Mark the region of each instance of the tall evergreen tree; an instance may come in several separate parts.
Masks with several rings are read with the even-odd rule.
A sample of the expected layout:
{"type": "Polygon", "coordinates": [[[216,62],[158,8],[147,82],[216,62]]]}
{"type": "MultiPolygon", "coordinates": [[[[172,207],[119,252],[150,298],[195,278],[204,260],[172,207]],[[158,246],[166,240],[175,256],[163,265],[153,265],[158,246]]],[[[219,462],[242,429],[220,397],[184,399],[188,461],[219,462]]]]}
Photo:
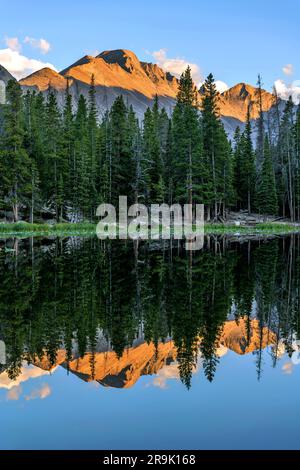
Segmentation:
{"type": "Polygon", "coordinates": [[[156,96],[152,110],[149,107],[145,114],[143,126],[143,154],[144,171],[146,175],[147,190],[146,199],[149,203],[160,203],[164,202],[165,194],[164,163],[164,152],[163,145],[165,145],[163,133],[165,130],[163,126],[165,126],[164,116],[162,116],[159,110],[158,97],[156,96]]]}
{"type": "Polygon", "coordinates": [[[84,218],[88,219],[90,216],[91,203],[90,198],[90,167],[89,138],[87,122],[88,116],[87,102],[83,95],[80,95],[74,125],[74,152],[72,162],[71,174],[72,186],[72,204],[74,212],[74,216],[75,220],[84,218]]]}
{"type": "Polygon", "coordinates": [[[28,154],[25,149],[24,141],[25,133],[24,110],[21,88],[17,81],[12,80],[8,82],[6,93],[8,102],[5,108],[4,113],[4,127],[0,145],[0,164],[1,174],[0,178],[4,203],[12,208],[14,221],[18,221],[20,208],[27,206],[32,190],[32,162],[28,154]]]}
{"type": "Polygon", "coordinates": [[[171,140],[168,141],[168,145],[172,144],[172,163],[173,167],[172,182],[173,189],[172,196],[172,202],[187,203],[193,204],[197,202],[203,203],[203,187],[202,183],[204,177],[202,155],[202,142],[200,120],[197,97],[195,86],[192,80],[190,67],[188,67],[185,72],[181,75],[176,105],[172,117],[172,128],[171,140]]]}
{"type": "Polygon", "coordinates": [[[219,109],[218,105],[219,99],[219,94],[217,91],[214,79],[212,73],[207,78],[201,90],[203,95],[202,104],[202,121],[203,147],[205,166],[206,170],[209,171],[208,180],[209,187],[207,203],[213,208],[214,217],[217,218],[221,210],[225,211],[224,185],[223,181],[225,169],[227,167],[230,156],[230,150],[228,147],[224,128],[219,118],[219,109]]]}
{"type": "Polygon", "coordinates": [[[266,215],[266,214],[275,215],[277,214],[278,208],[276,189],[275,182],[275,176],[273,164],[270,149],[269,140],[266,134],[264,144],[264,158],[260,174],[259,181],[259,189],[257,193],[257,201],[256,203],[260,213],[266,215]]]}
{"type": "Polygon", "coordinates": [[[299,221],[300,219],[300,105],[298,105],[297,115],[296,119],[295,128],[295,181],[295,219],[299,221]]]}
{"type": "Polygon", "coordinates": [[[64,201],[63,189],[61,183],[65,169],[61,157],[62,142],[61,127],[61,115],[58,107],[56,95],[53,89],[50,89],[48,93],[46,105],[45,134],[45,166],[44,166],[46,174],[44,175],[45,183],[45,192],[46,204],[54,209],[57,221],[61,220],[63,215],[64,201]]]}
{"type": "Polygon", "coordinates": [[[128,112],[122,96],[119,96],[115,101],[110,112],[110,133],[109,137],[110,141],[109,149],[110,153],[109,158],[110,188],[111,200],[110,202],[117,206],[119,195],[127,195],[130,203],[134,202],[134,190],[133,192],[135,177],[135,164],[130,145],[128,130],[128,112]]]}
{"type": "Polygon", "coordinates": [[[257,122],[257,130],[256,153],[256,164],[258,171],[260,171],[264,157],[264,145],[265,127],[263,111],[262,88],[262,79],[260,75],[258,75],[256,98],[259,111],[259,116],[257,122]]]}
{"type": "Polygon", "coordinates": [[[255,159],[252,141],[252,134],[250,118],[250,109],[248,108],[245,130],[236,144],[235,149],[236,170],[235,177],[235,183],[240,209],[247,209],[249,214],[250,214],[253,207],[256,179],[255,159]]]}
{"type": "Polygon", "coordinates": [[[90,213],[89,218],[92,220],[95,216],[95,212],[97,204],[97,175],[99,171],[99,167],[96,155],[97,153],[97,133],[98,129],[97,124],[97,110],[96,97],[95,78],[92,74],[89,92],[88,107],[88,121],[87,126],[89,142],[89,166],[88,173],[89,183],[90,213]]]}
{"type": "Polygon", "coordinates": [[[60,183],[62,186],[63,197],[65,202],[67,205],[72,204],[73,195],[72,192],[72,164],[74,156],[74,119],[72,107],[72,97],[70,93],[69,86],[69,82],[67,82],[67,86],[65,94],[65,100],[63,112],[62,129],[63,127],[61,156],[62,162],[62,171],[60,177],[60,183]]]}

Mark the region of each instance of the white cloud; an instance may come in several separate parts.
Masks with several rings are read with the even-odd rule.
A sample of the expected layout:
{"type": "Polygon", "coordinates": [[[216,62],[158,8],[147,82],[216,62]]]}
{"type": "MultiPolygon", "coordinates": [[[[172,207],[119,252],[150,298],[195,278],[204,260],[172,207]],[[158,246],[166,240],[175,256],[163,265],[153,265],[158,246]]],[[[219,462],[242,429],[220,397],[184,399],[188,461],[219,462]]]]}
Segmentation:
{"type": "Polygon", "coordinates": [[[229,88],[229,86],[224,82],[220,80],[216,80],[215,83],[217,90],[220,93],[222,93],[228,90],[229,88]]]}
{"type": "MultiPolygon", "coordinates": [[[[0,373],[0,389],[4,388],[5,389],[10,390],[17,387],[22,383],[28,381],[28,380],[50,375],[50,372],[49,372],[32,365],[29,366],[24,363],[21,369],[21,373],[19,375],[16,380],[11,380],[8,375],[7,371],[0,373]]],[[[51,372],[52,373],[57,369],[53,369],[51,372]]]]}
{"type": "Polygon", "coordinates": [[[282,80],[279,79],[275,81],[274,86],[276,89],[277,93],[279,97],[286,100],[290,97],[291,95],[295,104],[299,104],[300,102],[300,80],[296,80],[291,83],[287,84],[282,80]]]}
{"type": "Polygon", "coordinates": [[[37,39],[27,36],[26,36],[23,42],[26,44],[28,44],[34,48],[37,49],[39,49],[42,54],[46,54],[50,51],[51,47],[50,43],[45,39],[43,38],[37,39]]]}
{"type": "MultiPolygon", "coordinates": [[[[216,88],[219,93],[222,93],[228,90],[229,88],[229,86],[224,82],[220,80],[215,80],[215,82],[216,88]]],[[[201,81],[198,85],[199,90],[202,86],[203,86],[205,82],[203,81],[201,81]]]]}
{"type": "Polygon", "coordinates": [[[19,53],[19,51],[8,48],[6,49],[0,49],[0,64],[8,70],[15,78],[20,79],[25,77],[36,71],[46,67],[56,70],[52,63],[46,63],[39,60],[29,58],[19,53]]]}
{"type": "Polygon", "coordinates": [[[41,388],[39,388],[32,390],[30,394],[26,396],[25,395],[25,400],[30,401],[28,400],[40,399],[44,399],[48,397],[51,393],[51,389],[49,385],[46,383],[44,384],[43,384],[41,388]]]}
{"type": "Polygon", "coordinates": [[[99,55],[100,53],[101,52],[97,49],[91,50],[87,50],[87,49],[84,51],[84,55],[85,54],[89,56],[95,57],[99,55]]]}
{"type": "Polygon", "coordinates": [[[293,370],[293,364],[292,362],[289,362],[285,363],[282,367],[282,369],[283,373],[288,375],[292,374],[293,370]]]}
{"type": "Polygon", "coordinates": [[[7,46],[7,47],[13,51],[21,51],[22,47],[22,46],[20,43],[18,38],[17,37],[13,37],[9,38],[10,37],[5,37],[5,42],[7,46]]]}
{"type": "Polygon", "coordinates": [[[283,73],[289,76],[293,74],[294,72],[294,68],[292,64],[289,64],[285,65],[282,69],[283,73]]]}
{"type": "Polygon", "coordinates": [[[9,391],[8,391],[6,396],[7,400],[11,400],[15,401],[19,400],[20,397],[22,393],[22,388],[20,385],[12,387],[9,391]]]}
{"type": "MultiPolygon", "coordinates": [[[[153,386],[158,387],[162,389],[166,389],[168,386],[168,381],[174,379],[179,380],[180,376],[179,370],[178,363],[179,362],[175,361],[174,362],[168,365],[164,365],[157,373],[152,382],[153,386]]],[[[198,373],[200,369],[202,366],[202,359],[200,358],[199,357],[197,363],[195,367],[193,367],[192,373],[194,374],[198,373]]]]}
{"type": "Polygon", "coordinates": [[[163,48],[161,50],[155,51],[151,53],[158,65],[163,69],[169,72],[178,77],[185,71],[188,65],[190,66],[194,82],[197,83],[201,81],[202,77],[200,69],[198,65],[194,63],[190,63],[186,60],[182,58],[176,57],[178,58],[171,58],[167,57],[167,49],[163,48]]]}

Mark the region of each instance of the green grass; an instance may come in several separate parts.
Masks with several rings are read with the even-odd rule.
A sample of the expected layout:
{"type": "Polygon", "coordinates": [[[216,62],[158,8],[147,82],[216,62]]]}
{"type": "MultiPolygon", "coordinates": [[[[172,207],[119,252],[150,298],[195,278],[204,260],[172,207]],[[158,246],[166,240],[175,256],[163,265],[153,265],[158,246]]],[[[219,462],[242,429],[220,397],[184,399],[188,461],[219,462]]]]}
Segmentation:
{"type": "Polygon", "coordinates": [[[205,224],[205,233],[210,234],[239,234],[243,235],[270,234],[280,234],[293,233],[300,232],[300,227],[292,224],[285,224],[273,223],[267,222],[269,223],[261,223],[254,226],[240,226],[221,224],[205,224]]]}
{"type": "MultiPolygon", "coordinates": [[[[73,235],[88,236],[96,235],[96,224],[90,223],[73,223],[43,224],[32,224],[24,222],[20,222],[16,223],[0,223],[0,237],[17,236],[23,237],[36,236],[69,236],[73,235]]],[[[295,232],[300,232],[300,227],[292,224],[266,223],[258,224],[254,226],[239,226],[214,223],[207,223],[205,226],[205,234],[223,234],[246,235],[273,234],[285,234],[295,232]]]]}
{"type": "Polygon", "coordinates": [[[0,234],[11,235],[26,235],[30,236],[49,235],[56,235],[61,236],[65,235],[88,234],[94,234],[95,232],[96,225],[91,223],[82,223],[74,224],[70,223],[46,224],[32,224],[24,222],[19,222],[15,223],[0,223],[0,234]]]}

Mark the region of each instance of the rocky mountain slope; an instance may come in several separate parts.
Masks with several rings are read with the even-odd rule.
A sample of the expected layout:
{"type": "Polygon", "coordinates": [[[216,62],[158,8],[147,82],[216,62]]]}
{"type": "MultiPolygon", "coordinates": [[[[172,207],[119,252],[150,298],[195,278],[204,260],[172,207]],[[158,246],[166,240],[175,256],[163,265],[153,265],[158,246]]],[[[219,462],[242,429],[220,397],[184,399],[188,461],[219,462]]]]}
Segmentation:
{"type": "MultiPolygon", "coordinates": [[[[0,105],[1,105],[5,104],[6,100],[6,86],[9,80],[14,80],[14,78],[0,63],[0,105]]],[[[0,115],[0,120],[1,118],[1,113],[0,115]]]]}
{"type": "MultiPolygon", "coordinates": [[[[133,52],[125,49],[120,49],[109,51],[104,51],[95,57],[86,55],[59,73],[47,68],[42,69],[21,80],[20,84],[24,90],[33,89],[45,92],[51,87],[57,91],[58,102],[62,105],[64,98],[64,92],[69,82],[70,91],[76,101],[81,93],[87,97],[92,74],[94,75],[96,88],[96,98],[98,110],[100,115],[110,108],[117,96],[122,95],[127,105],[132,105],[137,115],[141,121],[148,106],[152,105],[154,97],[158,95],[160,105],[165,107],[169,113],[174,106],[178,88],[178,79],[166,72],[156,64],[141,62],[133,52]]],[[[220,112],[227,132],[231,137],[237,125],[243,127],[246,117],[248,106],[250,106],[251,118],[255,120],[258,116],[258,102],[257,89],[244,83],[239,83],[222,94],[220,98],[220,112]]],[[[274,104],[274,96],[263,89],[262,98],[263,111],[268,112],[274,104]]],[[[8,73],[2,66],[0,72],[7,82],[8,73]]],[[[201,93],[199,93],[199,101],[201,101],[201,93]]]]}
{"type": "Polygon", "coordinates": [[[13,79],[14,81],[14,77],[0,64],[0,81],[3,81],[6,85],[8,81],[13,79]]]}
{"type": "Polygon", "coordinates": [[[94,75],[96,90],[96,100],[100,115],[110,108],[117,96],[122,95],[126,103],[132,105],[140,120],[147,108],[151,105],[156,94],[158,95],[161,106],[163,106],[170,112],[174,105],[178,87],[178,80],[170,74],[164,71],[156,65],[139,61],[133,52],[125,50],[116,50],[114,51],[104,51],[96,57],[85,56],[59,73],[49,69],[43,69],[21,80],[20,84],[25,90],[34,88],[39,91],[46,92],[51,87],[57,90],[58,100],[62,104],[65,89],[69,81],[70,91],[75,100],[82,94],[87,97],[92,74],[94,75]]]}

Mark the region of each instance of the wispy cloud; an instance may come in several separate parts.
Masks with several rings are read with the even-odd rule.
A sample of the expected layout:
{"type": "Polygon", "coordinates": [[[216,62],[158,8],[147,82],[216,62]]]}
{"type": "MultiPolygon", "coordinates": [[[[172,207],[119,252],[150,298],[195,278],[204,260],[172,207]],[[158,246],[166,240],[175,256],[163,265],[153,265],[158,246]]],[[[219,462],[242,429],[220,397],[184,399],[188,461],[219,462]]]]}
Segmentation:
{"type": "Polygon", "coordinates": [[[285,363],[282,367],[282,369],[283,373],[288,375],[292,374],[293,370],[293,366],[292,362],[289,362],[285,363]]]}
{"type": "Polygon", "coordinates": [[[45,383],[46,384],[43,384],[41,388],[39,388],[32,390],[30,394],[25,396],[25,400],[30,401],[28,400],[40,399],[44,399],[48,397],[51,393],[51,389],[49,385],[45,383]]]}
{"type": "Polygon", "coordinates": [[[179,77],[186,69],[189,64],[192,74],[193,79],[197,84],[202,81],[202,76],[200,68],[197,64],[190,62],[183,58],[177,57],[173,58],[167,57],[167,49],[163,48],[161,50],[155,51],[151,53],[157,64],[163,69],[173,74],[174,76],[179,77]]]}
{"type": "Polygon", "coordinates": [[[292,64],[285,64],[287,65],[283,66],[282,70],[284,74],[289,76],[294,74],[294,68],[292,64]]]}
{"type": "MultiPolygon", "coordinates": [[[[180,375],[179,371],[178,362],[176,361],[171,364],[167,365],[165,365],[161,368],[153,379],[152,384],[154,386],[159,388],[164,389],[168,388],[168,382],[175,379],[178,380],[180,379],[180,375]]],[[[195,374],[199,371],[202,366],[202,360],[203,359],[199,358],[195,367],[193,367],[192,373],[195,374]]]]}
{"type": "Polygon", "coordinates": [[[34,48],[37,49],[39,49],[42,54],[46,54],[51,50],[51,46],[49,42],[46,39],[42,38],[38,39],[27,36],[26,36],[23,42],[26,44],[28,44],[34,48]]]}
{"type": "Polygon", "coordinates": [[[7,400],[18,401],[22,393],[22,388],[20,385],[16,385],[18,386],[15,386],[8,391],[6,396],[7,398],[7,400]]]}
{"type": "Polygon", "coordinates": [[[18,38],[16,37],[5,37],[5,43],[9,49],[10,49],[13,51],[17,51],[17,52],[21,51],[22,47],[21,43],[20,43],[18,38]]]}

